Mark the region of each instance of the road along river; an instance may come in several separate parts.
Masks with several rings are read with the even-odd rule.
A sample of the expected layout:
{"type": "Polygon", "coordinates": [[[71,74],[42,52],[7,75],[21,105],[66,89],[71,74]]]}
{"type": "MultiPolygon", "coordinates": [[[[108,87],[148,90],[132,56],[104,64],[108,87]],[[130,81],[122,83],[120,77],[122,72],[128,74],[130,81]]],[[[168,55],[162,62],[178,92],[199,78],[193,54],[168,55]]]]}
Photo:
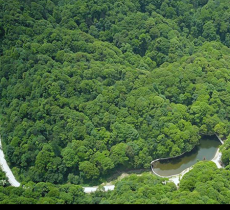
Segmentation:
{"type": "Polygon", "coordinates": [[[15,178],[5,159],[5,158],[2,148],[1,137],[0,139],[0,166],[2,170],[3,171],[5,172],[7,177],[8,177],[8,180],[11,185],[15,187],[19,187],[20,185],[20,184],[15,178]]]}

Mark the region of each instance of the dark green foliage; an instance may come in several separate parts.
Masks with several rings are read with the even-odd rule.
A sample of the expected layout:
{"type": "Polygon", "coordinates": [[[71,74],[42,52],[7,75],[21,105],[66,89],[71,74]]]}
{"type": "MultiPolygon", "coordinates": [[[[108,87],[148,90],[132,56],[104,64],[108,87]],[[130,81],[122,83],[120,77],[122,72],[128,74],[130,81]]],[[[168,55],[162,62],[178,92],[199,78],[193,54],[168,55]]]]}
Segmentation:
{"type": "Polygon", "coordinates": [[[66,184],[61,186],[52,184],[47,182],[34,183],[30,181],[30,182],[22,186],[16,188],[14,187],[6,187],[8,188],[1,187],[1,197],[0,204],[88,204],[92,203],[91,197],[83,192],[83,188],[78,185],[66,184]]]}
{"type": "MultiPolygon", "coordinates": [[[[132,0],[122,1],[112,0],[85,1],[54,0],[42,1],[0,0],[0,45],[1,62],[0,77],[0,130],[4,152],[9,165],[13,168],[19,181],[24,182],[63,184],[92,184],[99,183],[120,168],[150,168],[150,163],[153,159],[176,156],[190,150],[197,145],[202,134],[217,134],[225,140],[230,133],[229,113],[230,101],[229,69],[230,39],[229,14],[230,8],[228,0],[218,1],[196,0],[154,1],[132,0]]],[[[180,200],[165,196],[159,200],[153,196],[136,197],[112,202],[108,199],[102,199],[99,191],[90,202],[94,203],[153,203],[194,202],[187,199],[185,191],[190,191],[197,200],[199,195],[196,190],[196,182],[191,178],[182,184],[180,200]]],[[[55,189],[50,193],[52,197],[42,195],[38,203],[86,203],[88,198],[83,198],[76,201],[65,191],[59,192],[55,189]]],[[[203,197],[202,203],[228,203],[211,195],[217,192],[210,187],[210,193],[203,197]]],[[[229,169],[229,146],[222,148],[222,158],[227,170],[229,169]]],[[[127,189],[127,194],[140,186],[125,183],[124,187],[118,187],[122,193],[127,189]]],[[[30,198],[23,200],[21,195],[17,202],[31,203],[38,202],[30,198]]],[[[149,188],[150,195],[155,195],[155,189],[149,188]]],[[[11,202],[16,202],[13,197],[11,202]]]]}

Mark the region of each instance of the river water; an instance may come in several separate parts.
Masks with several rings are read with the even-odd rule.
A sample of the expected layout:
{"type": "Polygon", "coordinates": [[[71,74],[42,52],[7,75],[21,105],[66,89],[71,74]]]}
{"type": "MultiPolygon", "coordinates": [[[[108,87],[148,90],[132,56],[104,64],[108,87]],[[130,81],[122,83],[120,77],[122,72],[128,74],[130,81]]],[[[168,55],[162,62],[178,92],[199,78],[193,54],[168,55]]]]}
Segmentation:
{"type": "Polygon", "coordinates": [[[161,176],[169,176],[181,173],[185,169],[190,167],[195,164],[198,160],[212,160],[216,153],[218,148],[221,143],[216,136],[203,136],[200,140],[200,144],[195,147],[191,152],[188,152],[179,157],[164,160],[156,161],[154,164],[153,171],[157,174],[161,176]]]}

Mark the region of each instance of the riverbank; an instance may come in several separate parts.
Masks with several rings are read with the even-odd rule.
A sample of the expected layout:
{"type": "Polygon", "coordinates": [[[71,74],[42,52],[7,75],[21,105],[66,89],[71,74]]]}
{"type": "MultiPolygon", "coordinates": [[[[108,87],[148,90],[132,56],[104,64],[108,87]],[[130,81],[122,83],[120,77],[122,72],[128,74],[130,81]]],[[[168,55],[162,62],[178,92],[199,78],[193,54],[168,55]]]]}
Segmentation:
{"type": "Polygon", "coordinates": [[[118,171],[109,178],[104,182],[98,186],[88,187],[83,187],[85,193],[89,193],[94,192],[99,188],[103,188],[105,190],[103,191],[114,190],[115,186],[114,183],[118,181],[119,181],[125,177],[130,175],[131,174],[136,174],[137,176],[141,176],[143,172],[147,172],[151,173],[152,172],[146,169],[130,169],[132,170],[118,171]]]}
{"type": "Polygon", "coordinates": [[[216,164],[218,168],[223,168],[221,161],[221,158],[222,154],[219,150],[219,147],[214,157],[211,161],[212,161],[216,164]]]}
{"type": "MultiPolygon", "coordinates": [[[[175,175],[169,176],[166,177],[170,179],[168,180],[174,182],[177,187],[178,188],[179,188],[179,184],[180,180],[183,176],[186,173],[190,171],[193,167],[193,166],[190,167],[184,170],[180,173],[175,175]]],[[[224,167],[221,162],[221,158],[222,154],[219,149],[220,148],[218,148],[212,160],[211,158],[211,161],[215,163],[218,168],[222,168],[224,167]]],[[[224,144],[224,141],[216,134],[215,134],[220,142],[222,143],[220,144],[224,144]]],[[[154,174],[155,174],[159,176],[164,178],[165,177],[167,176],[161,176],[157,174],[153,171],[153,168],[152,170],[154,174]]],[[[153,160],[152,162],[154,162],[153,160]]],[[[152,167],[152,165],[150,166],[152,167]]]]}

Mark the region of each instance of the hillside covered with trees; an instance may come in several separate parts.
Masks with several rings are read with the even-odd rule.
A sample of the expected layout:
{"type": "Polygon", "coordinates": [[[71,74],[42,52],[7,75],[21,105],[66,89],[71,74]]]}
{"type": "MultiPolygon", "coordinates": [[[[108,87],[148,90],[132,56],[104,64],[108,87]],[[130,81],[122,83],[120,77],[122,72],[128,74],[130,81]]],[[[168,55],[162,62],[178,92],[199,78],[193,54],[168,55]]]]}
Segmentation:
{"type": "MultiPolygon", "coordinates": [[[[228,0],[123,0],[0,0],[0,56],[0,132],[4,153],[14,174],[24,187],[15,188],[11,186],[0,184],[0,203],[163,203],[230,203],[230,183],[229,178],[230,154],[230,5],[228,0]],[[108,192],[99,191],[91,194],[84,194],[82,186],[99,184],[117,171],[132,169],[149,169],[152,159],[176,156],[190,150],[198,144],[202,135],[211,135],[216,134],[226,141],[221,148],[223,162],[226,168],[218,169],[213,162],[205,161],[197,163],[193,169],[182,178],[179,189],[172,183],[162,184],[165,179],[147,173],[140,176],[132,175],[117,182],[114,191],[108,192]]],[[[0,178],[5,176],[0,173],[0,178]]]]}

